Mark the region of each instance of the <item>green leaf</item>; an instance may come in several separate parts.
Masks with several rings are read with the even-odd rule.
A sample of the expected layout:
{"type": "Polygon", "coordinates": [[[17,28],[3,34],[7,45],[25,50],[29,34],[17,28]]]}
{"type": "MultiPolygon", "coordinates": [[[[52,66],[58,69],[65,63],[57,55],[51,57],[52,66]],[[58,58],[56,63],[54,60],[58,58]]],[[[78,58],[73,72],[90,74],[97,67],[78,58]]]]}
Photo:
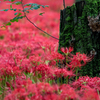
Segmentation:
{"type": "Polygon", "coordinates": [[[18,22],[18,19],[15,19],[16,22],[18,22]]]}
{"type": "Polygon", "coordinates": [[[10,22],[14,22],[13,18],[12,20],[11,18],[10,22]]]}
{"type": "Polygon", "coordinates": [[[10,9],[12,9],[12,5],[10,5],[10,9]]]}
{"type": "Polygon", "coordinates": [[[5,25],[11,25],[11,23],[9,22],[5,25]]]}
{"type": "Polygon", "coordinates": [[[22,3],[18,1],[18,2],[13,3],[17,5],[21,4],[22,3]]]}
{"type": "Polygon", "coordinates": [[[24,11],[31,9],[28,7],[29,8],[24,8],[24,11]]]}
{"type": "Polygon", "coordinates": [[[12,10],[14,9],[9,9],[12,10]]]}
{"type": "Polygon", "coordinates": [[[17,9],[20,11],[21,11],[21,9],[17,9]]]}
{"type": "Polygon", "coordinates": [[[16,0],[8,0],[12,2],[16,0]]]}
{"type": "Polygon", "coordinates": [[[11,1],[12,2],[16,0],[3,0],[6,1],[11,1]]]}
{"type": "Polygon", "coordinates": [[[29,6],[33,4],[34,3],[27,3],[29,4],[25,4],[24,7],[27,6],[29,6]]]}
{"type": "Polygon", "coordinates": [[[4,9],[4,11],[8,11],[10,9],[4,9]]]}
{"type": "Polygon", "coordinates": [[[18,9],[13,9],[15,11],[18,9]]]}
{"type": "Polygon", "coordinates": [[[33,9],[37,10],[38,9],[40,8],[39,4],[38,6],[33,7],[33,9]]]}
{"type": "Polygon", "coordinates": [[[29,13],[29,11],[25,11],[28,13],[29,13]]]}
{"type": "Polygon", "coordinates": [[[32,82],[35,83],[35,82],[32,78],[32,82]]]}
{"type": "Polygon", "coordinates": [[[1,26],[1,28],[7,28],[5,26],[1,26]]]}
{"type": "Polygon", "coordinates": [[[18,15],[17,16],[23,15],[21,14],[23,13],[18,13],[18,15]]]}
{"type": "Polygon", "coordinates": [[[40,5],[44,8],[46,7],[44,5],[40,5]]]}
{"type": "Polygon", "coordinates": [[[45,12],[42,13],[38,14],[42,16],[45,12]]]}
{"type": "Polygon", "coordinates": [[[13,14],[15,15],[19,14],[17,13],[17,12],[13,14]]]}
{"type": "Polygon", "coordinates": [[[10,22],[16,22],[14,21],[18,22],[18,19],[16,17],[12,19],[11,18],[10,22]]]}
{"type": "Polygon", "coordinates": [[[3,94],[3,89],[0,85],[0,95],[3,94]]]}
{"type": "Polygon", "coordinates": [[[31,6],[37,6],[39,4],[34,3],[33,2],[31,6]]]}
{"type": "Polygon", "coordinates": [[[14,22],[16,22],[14,21],[18,22],[18,17],[14,17],[16,18],[13,18],[14,22]]]}
{"type": "Polygon", "coordinates": [[[31,10],[35,9],[36,10],[40,8],[40,6],[44,7],[42,8],[49,7],[47,5],[45,6],[43,5],[39,5],[35,3],[30,3],[23,5],[26,6],[30,6],[31,4],[31,7],[25,8],[24,11],[29,10],[31,10]]]}
{"type": "Polygon", "coordinates": [[[10,9],[3,9],[1,10],[0,11],[8,11],[10,9]]]}

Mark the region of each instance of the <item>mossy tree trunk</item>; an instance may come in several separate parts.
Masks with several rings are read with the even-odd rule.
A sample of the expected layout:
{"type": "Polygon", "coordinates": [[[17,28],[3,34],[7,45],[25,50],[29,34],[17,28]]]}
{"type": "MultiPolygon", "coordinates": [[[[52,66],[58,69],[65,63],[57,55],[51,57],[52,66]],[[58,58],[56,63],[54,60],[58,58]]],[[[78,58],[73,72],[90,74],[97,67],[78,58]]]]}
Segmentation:
{"type": "MultiPolygon", "coordinates": [[[[85,76],[86,75],[93,76],[91,77],[98,76],[99,76],[100,70],[100,30],[99,32],[100,26],[100,15],[99,17],[100,11],[100,0],[94,0],[94,2],[90,0],[83,0],[85,1],[80,1],[75,3],[73,6],[65,8],[64,10],[61,10],[60,17],[60,32],[59,49],[59,53],[61,47],[69,47],[71,45],[70,42],[72,38],[72,34],[75,39],[74,44],[74,51],[73,53],[79,52],[81,53],[90,54],[90,52],[94,50],[96,51],[96,55],[95,55],[94,59],[85,66],[84,65],[80,71],[81,75],[85,76]],[[90,23],[88,18],[90,15],[91,19],[90,17],[91,21],[94,17],[94,20],[98,15],[98,26],[93,26],[91,29],[90,23]],[[93,27],[97,27],[95,28],[93,30],[93,27]]],[[[94,21],[95,23],[95,20],[94,21]]]]}

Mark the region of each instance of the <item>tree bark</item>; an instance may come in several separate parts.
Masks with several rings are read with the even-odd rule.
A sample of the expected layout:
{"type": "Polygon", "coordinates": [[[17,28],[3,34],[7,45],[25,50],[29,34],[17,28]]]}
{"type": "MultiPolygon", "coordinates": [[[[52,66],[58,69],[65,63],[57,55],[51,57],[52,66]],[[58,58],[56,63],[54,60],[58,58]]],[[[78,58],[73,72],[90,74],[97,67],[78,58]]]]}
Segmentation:
{"type": "Polygon", "coordinates": [[[60,15],[60,30],[59,47],[59,52],[61,52],[60,49],[62,47],[67,47],[71,46],[71,42],[75,42],[73,44],[74,50],[73,54],[74,53],[78,52],[87,54],[89,56],[94,49],[96,53],[95,54],[94,59],[85,66],[82,67],[80,71],[81,75],[85,76],[86,75],[92,76],[92,77],[96,76],[100,76],[100,31],[98,31],[100,28],[100,15],[99,17],[100,11],[100,2],[99,2],[95,0],[95,4],[94,2],[89,2],[89,0],[84,0],[86,1],[80,1],[75,3],[73,6],[65,8],[64,10],[61,10],[60,15]],[[74,36],[75,40],[76,41],[72,41],[72,36],[74,36]],[[96,19],[97,15],[99,19],[98,20],[96,19]],[[90,21],[90,20],[94,19],[94,24],[93,21],[90,21]],[[97,24],[95,24],[95,22],[96,20],[97,24]],[[90,19],[87,18],[89,17],[90,19]]]}

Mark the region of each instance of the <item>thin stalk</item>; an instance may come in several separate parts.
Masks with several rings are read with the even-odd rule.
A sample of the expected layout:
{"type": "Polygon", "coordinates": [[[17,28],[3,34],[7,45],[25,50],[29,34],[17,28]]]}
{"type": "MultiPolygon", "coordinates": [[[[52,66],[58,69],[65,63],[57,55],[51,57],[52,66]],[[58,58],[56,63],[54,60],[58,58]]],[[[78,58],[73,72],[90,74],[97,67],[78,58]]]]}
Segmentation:
{"type": "Polygon", "coordinates": [[[68,78],[70,77],[68,75],[66,78],[66,84],[70,83],[69,82],[68,78]]]}
{"type": "Polygon", "coordinates": [[[78,67],[76,70],[76,81],[78,78],[77,76],[78,72],[78,67]]]}

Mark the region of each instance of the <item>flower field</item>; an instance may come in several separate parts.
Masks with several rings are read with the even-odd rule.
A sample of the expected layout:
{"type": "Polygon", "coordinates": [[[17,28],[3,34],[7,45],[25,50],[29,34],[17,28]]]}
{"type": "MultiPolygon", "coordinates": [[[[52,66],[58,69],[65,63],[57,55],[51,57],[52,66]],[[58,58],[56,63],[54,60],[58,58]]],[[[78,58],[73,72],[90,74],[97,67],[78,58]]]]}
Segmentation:
{"type": "MultiPolygon", "coordinates": [[[[94,78],[86,76],[81,76],[78,71],[80,69],[89,62],[92,61],[93,57],[85,54],[81,54],[80,51],[73,55],[74,48],[72,47],[61,48],[61,51],[65,54],[63,55],[59,53],[58,54],[59,40],[53,38],[44,33],[39,30],[34,26],[25,18],[24,18],[16,22],[10,24],[12,25],[4,27],[1,27],[0,28],[0,100],[100,100],[100,78],[98,77],[94,77],[94,78]],[[66,63],[64,65],[63,63],[64,59],[66,63]]],[[[30,11],[30,13],[27,13],[28,18],[33,22],[40,28],[55,37],[59,39],[60,15],[60,10],[63,9],[63,0],[55,0],[51,2],[51,0],[30,0],[26,1],[24,0],[23,4],[31,2],[43,5],[48,5],[49,7],[44,8],[40,7],[40,9],[36,10],[30,11]],[[42,13],[42,15],[38,14],[42,13]]],[[[0,11],[0,26],[4,23],[8,21],[15,16],[13,11],[0,11]]],[[[2,0],[0,3],[0,9],[4,9],[9,8],[9,3],[8,5],[6,4],[10,2],[5,1],[5,2],[2,0]]],[[[69,2],[66,0],[66,6],[71,5],[73,0],[69,0],[71,1],[69,2]]],[[[12,5],[18,9],[22,9],[21,5],[12,5]]]]}

